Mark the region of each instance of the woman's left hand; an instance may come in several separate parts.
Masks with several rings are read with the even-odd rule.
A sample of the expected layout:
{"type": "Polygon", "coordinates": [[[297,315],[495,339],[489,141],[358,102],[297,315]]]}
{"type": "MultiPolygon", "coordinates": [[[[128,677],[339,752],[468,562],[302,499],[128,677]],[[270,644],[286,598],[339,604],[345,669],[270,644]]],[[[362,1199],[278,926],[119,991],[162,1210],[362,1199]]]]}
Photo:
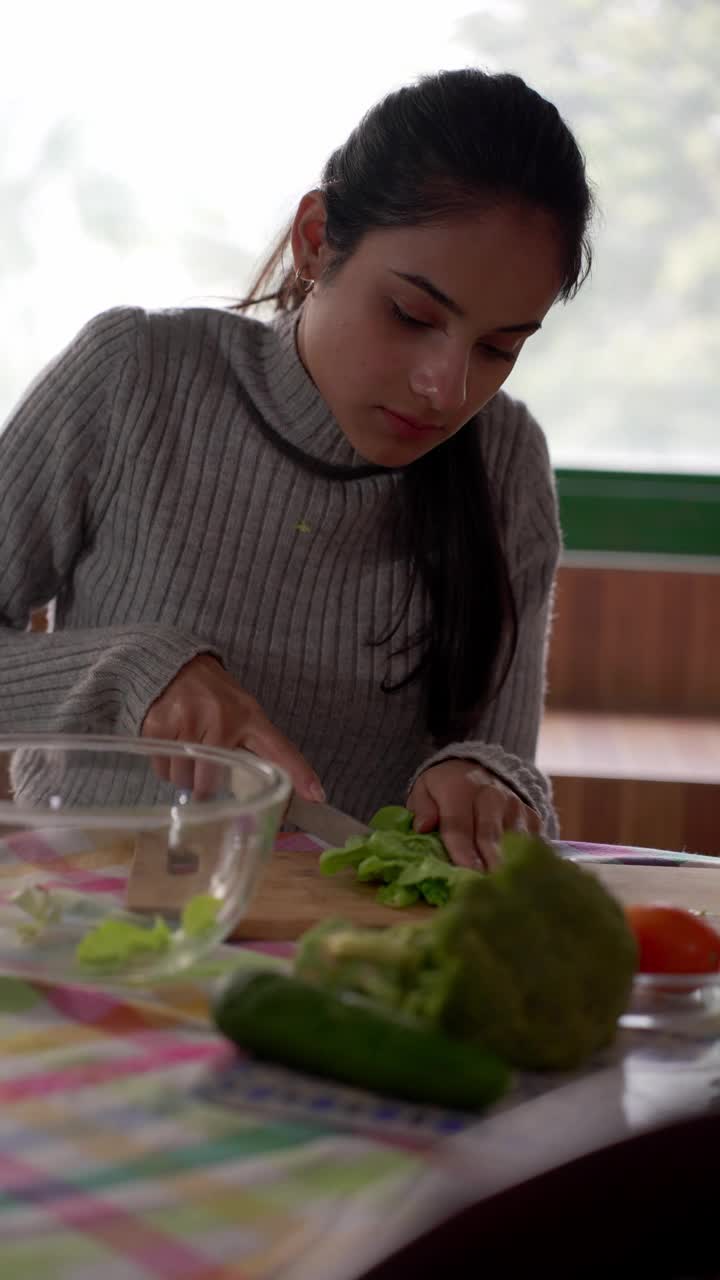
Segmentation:
{"type": "Polygon", "coordinates": [[[414,830],[424,832],[437,829],[454,863],[475,869],[493,870],[500,862],[498,845],[504,831],[510,829],[539,833],[541,826],[540,816],[522,801],[509,787],[491,773],[472,761],[461,759],[451,759],[429,768],[418,778],[407,800],[407,806],[415,815],[414,830]]]}

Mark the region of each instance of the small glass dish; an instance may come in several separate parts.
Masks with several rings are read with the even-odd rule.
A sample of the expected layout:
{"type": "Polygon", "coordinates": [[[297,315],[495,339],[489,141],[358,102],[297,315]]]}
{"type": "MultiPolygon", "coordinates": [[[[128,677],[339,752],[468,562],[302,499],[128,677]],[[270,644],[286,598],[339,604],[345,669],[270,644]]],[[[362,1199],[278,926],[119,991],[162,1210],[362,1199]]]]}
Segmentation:
{"type": "Polygon", "coordinates": [[[290,794],[290,781],[282,770],[249,754],[181,743],[115,737],[34,735],[0,736],[0,793],[10,797],[0,801],[0,973],[59,982],[108,985],[147,984],[179,974],[232,934],[248,906],[262,868],[271,854],[290,794]]]}
{"type": "MultiPolygon", "coordinates": [[[[620,1020],[621,1027],[633,1030],[655,1030],[673,1033],[706,1034],[720,1031],[720,971],[697,974],[657,974],[639,973],[635,975],[628,1008],[620,1020]]],[[[716,928],[718,921],[709,920],[716,928]]]]}

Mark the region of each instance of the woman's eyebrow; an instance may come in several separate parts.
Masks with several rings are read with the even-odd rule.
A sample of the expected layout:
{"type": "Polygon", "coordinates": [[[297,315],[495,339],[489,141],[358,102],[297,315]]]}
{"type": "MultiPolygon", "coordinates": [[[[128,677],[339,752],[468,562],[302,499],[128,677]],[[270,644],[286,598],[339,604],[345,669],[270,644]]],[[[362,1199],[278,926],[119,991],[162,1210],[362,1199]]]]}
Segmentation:
{"type": "MultiPolygon", "coordinates": [[[[455,315],[461,318],[466,317],[463,308],[442,291],[426,277],[422,275],[392,270],[392,274],[422,290],[437,302],[455,315]]],[[[532,333],[538,331],[541,327],[541,322],[533,320],[494,328],[492,332],[507,333],[532,333]]]]}
{"type": "Polygon", "coordinates": [[[505,326],[498,327],[492,332],[505,333],[534,333],[541,329],[541,322],[536,320],[505,326]]]}
{"type": "Polygon", "coordinates": [[[413,274],[392,270],[392,274],[404,280],[427,293],[432,298],[458,317],[464,317],[465,313],[463,309],[436,286],[425,275],[413,274]]]}

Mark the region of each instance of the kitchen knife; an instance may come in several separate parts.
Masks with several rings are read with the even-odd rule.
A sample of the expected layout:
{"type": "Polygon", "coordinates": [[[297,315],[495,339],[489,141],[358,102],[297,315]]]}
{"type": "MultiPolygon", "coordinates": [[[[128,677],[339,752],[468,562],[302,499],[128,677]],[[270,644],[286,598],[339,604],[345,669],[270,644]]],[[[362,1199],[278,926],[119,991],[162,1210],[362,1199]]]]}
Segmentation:
{"type": "Polygon", "coordinates": [[[325,803],[312,802],[303,799],[295,793],[287,810],[285,821],[294,825],[302,831],[317,838],[330,846],[343,847],[348,837],[355,835],[369,835],[370,828],[359,820],[325,803]]]}

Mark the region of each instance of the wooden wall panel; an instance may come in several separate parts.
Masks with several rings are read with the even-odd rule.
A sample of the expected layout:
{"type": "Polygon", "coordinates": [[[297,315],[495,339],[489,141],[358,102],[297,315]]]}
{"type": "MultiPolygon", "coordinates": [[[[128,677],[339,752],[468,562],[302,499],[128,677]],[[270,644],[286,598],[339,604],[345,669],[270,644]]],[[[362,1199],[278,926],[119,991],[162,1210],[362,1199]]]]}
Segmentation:
{"type": "Polygon", "coordinates": [[[563,839],[591,842],[621,844],[720,855],[720,785],[694,783],[571,776],[553,778],[554,797],[563,839]]]}
{"type": "Polygon", "coordinates": [[[656,712],[695,715],[720,714],[720,573],[567,564],[559,571],[548,675],[548,706],[561,708],[656,712]]]}

